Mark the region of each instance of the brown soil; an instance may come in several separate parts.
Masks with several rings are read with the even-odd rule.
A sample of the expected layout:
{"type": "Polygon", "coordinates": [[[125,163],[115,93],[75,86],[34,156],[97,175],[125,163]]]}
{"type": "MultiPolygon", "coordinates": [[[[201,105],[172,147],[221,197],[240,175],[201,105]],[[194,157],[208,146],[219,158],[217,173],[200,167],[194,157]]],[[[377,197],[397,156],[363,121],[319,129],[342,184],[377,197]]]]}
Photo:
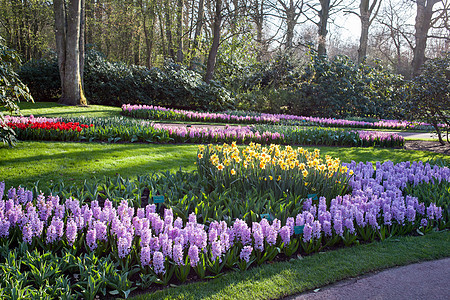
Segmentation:
{"type": "Polygon", "coordinates": [[[409,150],[414,150],[427,151],[450,155],[450,144],[446,143],[445,145],[441,145],[438,141],[431,141],[411,140],[412,141],[407,140],[405,143],[404,149],[409,150]]]}

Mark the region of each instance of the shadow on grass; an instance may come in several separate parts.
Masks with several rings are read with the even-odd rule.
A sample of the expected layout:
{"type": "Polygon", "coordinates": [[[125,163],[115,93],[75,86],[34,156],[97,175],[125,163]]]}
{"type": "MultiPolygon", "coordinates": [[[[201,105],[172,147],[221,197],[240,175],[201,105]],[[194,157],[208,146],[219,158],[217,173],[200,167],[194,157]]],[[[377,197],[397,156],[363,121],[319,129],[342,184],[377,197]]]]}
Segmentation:
{"type": "MultiPolygon", "coordinates": [[[[81,111],[75,110],[73,111],[49,112],[37,113],[33,113],[33,116],[38,117],[75,117],[84,116],[89,117],[93,116],[98,117],[112,117],[121,116],[120,111],[102,110],[93,110],[81,111]]],[[[28,117],[31,114],[27,114],[28,117]]]]}
{"type": "MultiPolygon", "coordinates": [[[[39,179],[42,184],[47,185],[51,180],[55,182],[61,179],[65,181],[80,183],[84,181],[105,176],[115,176],[119,174],[124,177],[132,177],[162,171],[175,171],[181,169],[189,171],[195,169],[194,163],[196,155],[196,151],[190,147],[181,148],[171,145],[139,144],[103,144],[55,143],[48,142],[42,145],[30,144],[42,153],[23,157],[7,157],[8,150],[4,158],[0,159],[0,181],[5,180],[8,186],[15,185],[21,185],[30,186],[39,179]],[[75,147],[83,147],[80,149],[71,149],[72,144],[75,147]]],[[[29,144],[25,143],[20,151],[27,151],[29,144]]]]}

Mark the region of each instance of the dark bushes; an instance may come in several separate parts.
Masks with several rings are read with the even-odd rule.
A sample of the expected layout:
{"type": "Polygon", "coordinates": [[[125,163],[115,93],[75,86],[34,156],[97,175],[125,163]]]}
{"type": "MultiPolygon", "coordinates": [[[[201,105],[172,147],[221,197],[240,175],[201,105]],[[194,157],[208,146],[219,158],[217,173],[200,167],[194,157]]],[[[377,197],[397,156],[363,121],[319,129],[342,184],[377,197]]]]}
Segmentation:
{"type": "Polygon", "coordinates": [[[280,56],[266,66],[259,66],[255,72],[243,80],[243,90],[237,98],[237,105],[240,109],[255,110],[274,113],[287,112],[298,115],[347,118],[351,116],[358,117],[394,118],[399,116],[396,110],[397,92],[397,86],[401,84],[401,77],[391,73],[379,66],[357,65],[345,56],[338,56],[332,60],[312,54],[310,62],[302,67],[289,56],[285,55],[280,56]]]}
{"type": "MultiPolygon", "coordinates": [[[[129,103],[134,104],[161,105],[176,108],[187,108],[201,110],[215,111],[227,109],[232,107],[230,93],[217,82],[212,82],[208,84],[202,80],[201,75],[184,67],[169,62],[161,69],[155,68],[149,69],[141,66],[129,65],[119,62],[108,62],[100,52],[91,50],[87,52],[84,73],[85,92],[90,104],[96,104],[118,106],[129,103]]],[[[29,87],[33,96],[38,100],[45,100],[58,99],[60,92],[60,82],[56,58],[29,62],[20,69],[20,77],[29,87]]]]}

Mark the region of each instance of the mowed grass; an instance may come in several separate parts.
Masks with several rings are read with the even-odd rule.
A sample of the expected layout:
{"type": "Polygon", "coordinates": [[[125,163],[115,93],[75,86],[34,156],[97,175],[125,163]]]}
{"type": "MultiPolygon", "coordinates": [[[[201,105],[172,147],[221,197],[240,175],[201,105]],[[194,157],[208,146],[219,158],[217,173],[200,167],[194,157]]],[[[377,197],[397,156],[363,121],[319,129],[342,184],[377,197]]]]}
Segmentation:
{"type": "Polygon", "coordinates": [[[7,187],[20,185],[30,187],[37,181],[44,185],[49,182],[62,180],[66,183],[81,183],[86,180],[119,174],[123,176],[132,178],[140,175],[161,171],[175,171],[181,169],[187,171],[195,170],[196,145],[170,145],[136,144],[82,143],[58,142],[20,142],[13,148],[0,147],[0,181],[5,181],[7,187]]]}
{"type": "MultiPolygon", "coordinates": [[[[39,179],[40,185],[61,180],[68,183],[80,183],[105,176],[114,176],[119,173],[122,177],[134,178],[139,175],[163,171],[175,171],[181,169],[189,172],[196,169],[195,165],[197,150],[197,145],[189,144],[136,144],[81,143],[67,142],[27,142],[18,142],[14,148],[0,147],[0,181],[4,181],[8,187],[20,185],[30,187],[39,179]]],[[[344,162],[358,161],[371,162],[391,160],[396,163],[402,161],[424,161],[437,158],[446,160],[450,163],[450,157],[429,152],[371,148],[318,147],[323,155],[327,154],[339,158],[344,162]]],[[[311,150],[316,147],[304,147],[311,150]]]]}
{"type": "Polygon", "coordinates": [[[55,102],[23,102],[19,103],[20,111],[22,115],[27,116],[32,115],[36,117],[38,116],[43,117],[78,117],[82,116],[89,117],[109,117],[120,116],[121,108],[119,107],[96,105],[89,105],[88,107],[78,106],[68,106],[59,104],[55,102]]]}
{"type": "Polygon", "coordinates": [[[276,299],[310,290],[348,278],[391,267],[409,264],[425,260],[429,260],[450,257],[450,231],[432,233],[424,236],[414,236],[398,237],[379,242],[319,253],[299,259],[293,259],[289,261],[263,265],[243,272],[230,272],[216,279],[172,287],[151,293],[137,296],[131,299],[138,300],[161,299],[276,299]]]}

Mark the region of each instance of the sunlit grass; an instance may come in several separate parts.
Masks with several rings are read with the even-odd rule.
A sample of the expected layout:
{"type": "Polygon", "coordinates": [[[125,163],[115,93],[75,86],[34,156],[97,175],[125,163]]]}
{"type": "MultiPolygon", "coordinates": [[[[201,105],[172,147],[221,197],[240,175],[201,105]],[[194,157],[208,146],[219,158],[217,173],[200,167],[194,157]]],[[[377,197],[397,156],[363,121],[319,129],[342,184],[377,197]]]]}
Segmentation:
{"type": "MultiPolygon", "coordinates": [[[[197,145],[187,144],[123,144],[89,143],[49,142],[19,142],[15,148],[0,147],[0,181],[5,181],[8,186],[30,186],[38,180],[43,183],[60,180],[71,182],[80,183],[86,180],[119,174],[124,177],[133,177],[154,172],[183,170],[191,171],[196,169],[195,163],[196,159],[197,145]]],[[[371,162],[391,160],[394,162],[426,160],[440,158],[450,162],[450,156],[430,152],[372,148],[319,147],[323,155],[327,154],[339,158],[344,162],[356,161],[371,162]]],[[[304,147],[308,149],[314,149],[314,147],[304,147]]]]}
{"type": "Polygon", "coordinates": [[[32,186],[38,179],[41,184],[61,180],[68,183],[80,183],[86,180],[119,174],[124,177],[131,177],[161,171],[175,171],[180,169],[190,171],[195,169],[196,145],[170,145],[136,144],[82,143],[46,142],[20,142],[13,148],[0,147],[0,181],[4,180],[7,186],[32,186]]]}
{"type": "Polygon", "coordinates": [[[243,272],[230,272],[217,279],[167,288],[163,290],[138,296],[134,300],[154,299],[276,299],[314,289],[340,280],[391,267],[409,264],[420,261],[436,259],[450,256],[450,232],[446,231],[418,237],[398,237],[381,242],[375,242],[369,244],[319,253],[299,259],[293,259],[289,261],[263,265],[243,272]]]}
{"type": "Polygon", "coordinates": [[[78,106],[68,106],[59,104],[55,102],[23,102],[19,103],[20,111],[25,117],[31,115],[35,116],[56,117],[78,117],[82,116],[89,117],[110,117],[119,116],[121,111],[120,107],[105,106],[99,105],[89,105],[88,107],[78,106]]]}

